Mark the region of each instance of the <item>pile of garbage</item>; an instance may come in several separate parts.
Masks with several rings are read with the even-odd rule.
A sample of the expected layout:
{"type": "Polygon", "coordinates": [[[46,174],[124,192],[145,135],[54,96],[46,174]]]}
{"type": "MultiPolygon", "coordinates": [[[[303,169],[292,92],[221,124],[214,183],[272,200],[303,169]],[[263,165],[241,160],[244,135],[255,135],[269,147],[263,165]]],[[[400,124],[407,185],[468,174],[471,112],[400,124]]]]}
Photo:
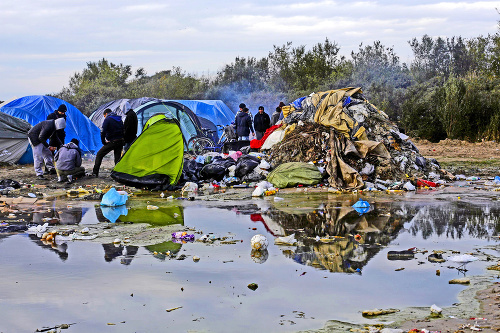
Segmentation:
{"type": "Polygon", "coordinates": [[[270,149],[270,158],[272,166],[288,162],[311,162],[327,172],[330,185],[337,188],[356,189],[366,187],[366,183],[376,184],[376,180],[395,182],[412,178],[427,178],[430,172],[452,179],[452,175],[441,169],[437,161],[425,159],[414,144],[410,141],[408,136],[400,132],[398,127],[390,121],[387,115],[365,99],[360,88],[345,88],[321,93],[314,93],[298,100],[283,109],[286,114],[283,123],[285,134],[283,140],[270,149]]]}
{"type": "Polygon", "coordinates": [[[282,121],[268,130],[262,139],[251,141],[250,146],[229,154],[211,152],[184,161],[183,182],[210,182],[216,185],[254,184],[266,180],[278,188],[294,186],[299,184],[308,185],[322,184],[342,190],[351,190],[371,188],[380,190],[393,189],[413,190],[417,186],[436,186],[432,179],[442,179],[453,180],[454,176],[441,168],[437,160],[424,158],[416,147],[383,112],[365,99],[360,88],[345,88],[318,93],[313,93],[282,108],[284,116],[282,121]]]}

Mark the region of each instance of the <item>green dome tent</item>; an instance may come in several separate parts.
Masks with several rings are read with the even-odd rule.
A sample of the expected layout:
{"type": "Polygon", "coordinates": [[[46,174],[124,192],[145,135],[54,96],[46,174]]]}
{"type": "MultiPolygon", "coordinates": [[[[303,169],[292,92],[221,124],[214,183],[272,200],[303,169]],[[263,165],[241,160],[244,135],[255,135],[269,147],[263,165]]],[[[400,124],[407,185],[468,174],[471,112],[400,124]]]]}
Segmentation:
{"type": "Polygon", "coordinates": [[[112,178],[121,183],[132,186],[142,188],[158,188],[163,189],[170,185],[175,185],[178,181],[182,173],[183,165],[184,142],[181,130],[177,121],[172,119],[168,119],[164,114],[152,116],[145,125],[141,134],[133,143],[129,149],[115,166],[111,174],[112,178]]]}

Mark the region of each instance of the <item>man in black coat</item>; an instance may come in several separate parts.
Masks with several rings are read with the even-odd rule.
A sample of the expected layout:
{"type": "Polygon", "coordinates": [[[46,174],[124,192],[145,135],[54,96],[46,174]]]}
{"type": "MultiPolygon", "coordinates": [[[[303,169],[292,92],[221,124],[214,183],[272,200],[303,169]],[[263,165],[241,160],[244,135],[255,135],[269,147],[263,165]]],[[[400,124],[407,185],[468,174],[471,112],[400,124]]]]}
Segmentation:
{"type": "Polygon", "coordinates": [[[238,138],[238,141],[248,141],[250,132],[254,135],[255,135],[252,124],[252,121],[250,115],[248,114],[249,110],[245,107],[242,112],[239,112],[236,117],[235,123],[235,127],[238,138]]]}
{"type": "Polygon", "coordinates": [[[28,136],[29,142],[32,148],[34,163],[34,167],[37,177],[41,179],[44,179],[43,163],[50,174],[55,174],[56,172],[53,162],[53,152],[55,151],[55,147],[49,145],[47,141],[54,133],[57,130],[64,129],[66,125],[64,118],[59,118],[55,120],[48,120],[42,121],[31,128],[28,132],[28,136]]]}
{"type": "Polygon", "coordinates": [[[256,139],[259,140],[261,139],[266,131],[270,126],[270,118],[268,114],[264,112],[264,107],[259,105],[258,112],[254,117],[254,127],[256,135],[256,139]]]}
{"type": "MultiPolygon", "coordinates": [[[[66,134],[65,133],[65,129],[58,129],[60,130],[56,130],[49,140],[49,146],[54,147],[58,149],[64,144],[66,134]]],[[[67,119],[66,112],[67,112],[67,108],[65,104],[61,104],[55,111],[51,113],[47,116],[47,120],[53,120],[61,118],[67,119]]]]}
{"type": "Polygon", "coordinates": [[[116,165],[120,159],[122,150],[124,143],[124,126],[121,117],[112,112],[110,108],[103,111],[103,114],[105,118],[102,126],[101,135],[101,140],[103,145],[96,155],[95,163],[93,169],[92,177],[98,177],[100,166],[104,157],[110,152],[114,150],[114,161],[116,165]]]}
{"type": "Polygon", "coordinates": [[[133,109],[131,109],[126,113],[126,117],[124,121],[124,142],[125,144],[123,150],[124,148],[124,153],[129,149],[132,143],[136,138],[137,137],[138,121],[137,115],[133,109]]]}

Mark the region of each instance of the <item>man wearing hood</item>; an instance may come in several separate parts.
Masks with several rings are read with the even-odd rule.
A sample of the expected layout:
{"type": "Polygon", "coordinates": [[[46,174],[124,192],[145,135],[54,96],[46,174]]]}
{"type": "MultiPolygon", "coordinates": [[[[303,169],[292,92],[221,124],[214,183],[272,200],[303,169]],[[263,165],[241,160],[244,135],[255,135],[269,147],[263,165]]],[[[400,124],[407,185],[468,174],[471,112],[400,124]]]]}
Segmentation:
{"type": "Polygon", "coordinates": [[[108,108],[103,113],[105,118],[102,126],[101,135],[101,139],[103,146],[97,153],[93,170],[92,176],[98,177],[100,166],[104,157],[110,152],[114,150],[114,161],[116,165],[120,159],[124,142],[124,126],[121,117],[114,113],[108,108]]]}
{"type": "MultiPolygon", "coordinates": [[[[60,130],[56,130],[49,140],[49,146],[56,147],[58,150],[64,143],[66,134],[65,133],[65,129],[58,129],[60,130]]],[[[51,113],[47,116],[47,120],[55,120],[61,118],[67,119],[66,112],[67,112],[67,108],[65,104],[61,104],[55,111],[51,113]]]]}
{"type": "Polygon", "coordinates": [[[56,163],[56,169],[58,177],[58,182],[63,182],[66,177],[69,184],[73,182],[73,176],[78,177],[85,175],[85,169],[81,166],[82,162],[81,153],[79,147],[79,141],[76,139],[72,139],[69,143],[61,146],[57,151],[55,155],[54,160],[56,163]]]}
{"type": "Polygon", "coordinates": [[[248,141],[250,132],[254,135],[255,135],[252,125],[252,120],[248,113],[249,109],[245,107],[244,109],[243,107],[243,112],[239,112],[236,117],[235,124],[236,132],[238,137],[238,141],[248,141]]]}
{"type": "Polygon", "coordinates": [[[64,118],[59,118],[55,120],[48,120],[42,121],[31,128],[28,132],[28,138],[32,148],[34,163],[34,167],[36,174],[39,179],[44,179],[43,164],[45,164],[49,174],[55,174],[56,172],[53,163],[53,152],[55,151],[56,147],[48,145],[47,141],[55,132],[57,130],[64,130],[66,123],[64,118]]]}
{"type": "Polygon", "coordinates": [[[124,153],[129,149],[132,143],[136,138],[137,137],[138,121],[137,115],[133,109],[131,109],[126,113],[126,117],[124,121],[124,153]]]}

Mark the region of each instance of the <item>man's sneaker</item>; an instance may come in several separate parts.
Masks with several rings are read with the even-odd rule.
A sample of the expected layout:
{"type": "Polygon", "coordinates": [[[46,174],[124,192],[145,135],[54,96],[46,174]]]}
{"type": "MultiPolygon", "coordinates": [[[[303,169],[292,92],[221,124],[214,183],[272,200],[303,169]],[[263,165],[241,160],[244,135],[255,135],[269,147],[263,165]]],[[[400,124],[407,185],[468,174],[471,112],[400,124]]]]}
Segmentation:
{"type": "Polygon", "coordinates": [[[57,182],[60,183],[64,182],[64,178],[62,176],[58,176],[58,178],[57,182]]]}
{"type": "Polygon", "coordinates": [[[73,176],[72,175],[68,175],[67,178],[67,183],[69,184],[73,183],[73,176]]]}

